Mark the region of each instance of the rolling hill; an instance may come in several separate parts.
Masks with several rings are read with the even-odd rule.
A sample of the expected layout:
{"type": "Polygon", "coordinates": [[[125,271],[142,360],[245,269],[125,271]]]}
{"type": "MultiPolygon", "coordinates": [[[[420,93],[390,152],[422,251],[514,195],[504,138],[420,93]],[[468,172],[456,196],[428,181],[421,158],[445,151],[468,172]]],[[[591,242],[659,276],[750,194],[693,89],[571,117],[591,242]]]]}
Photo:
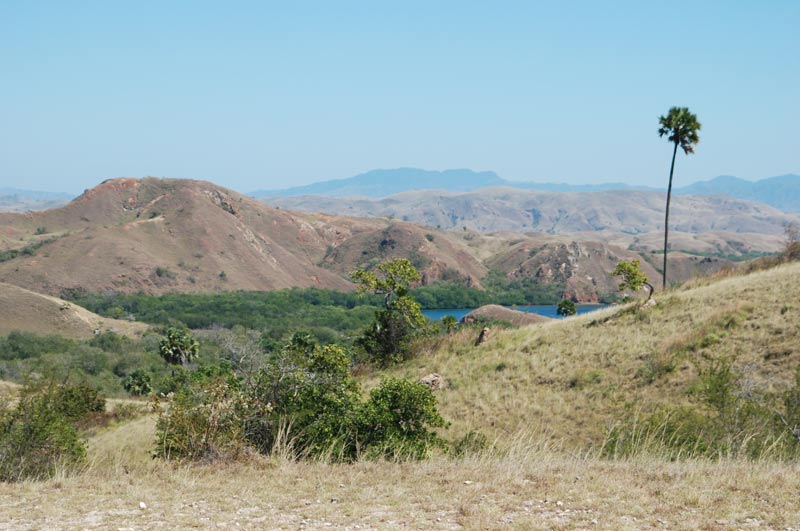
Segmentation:
{"type": "Polygon", "coordinates": [[[141,323],[105,318],[88,311],[79,306],[57,298],[33,292],[10,284],[0,283],[0,335],[5,335],[12,331],[23,331],[43,335],[53,334],[74,339],[84,339],[92,337],[97,329],[102,332],[110,331],[129,336],[140,335],[150,327],[141,323]]]}
{"type": "Polygon", "coordinates": [[[416,253],[426,278],[437,279],[442,271],[451,270],[462,277],[476,280],[487,271],[465,244],[436,230],[438,237],[429,241],[427,228],[389,221],[291,213],[262,203],[205,181],[148,179],[110,179],[85,193],[62,208],[22,214],[0,214],[0,280],[55,296],[69,290],[163,293],[275,289],[314,286],[346,290],[354,288],[345,276],[356,267],[401,254],[416,253]]]}
{"type": "MultiPolygon", "coordinates": [[[[608,275],[617,259],[652,259],[646,239],[638,240],[638,249],[611,231],[572,235],[528,234],[480,234],[468,230],[446,231],[386,218],[362,218],[286,211],[204,181],[147,178],[107,180],[59,209],[21,214],[0,214],[0,281],[60,297],[74,290],[94,292],[141,292],[150,293],[261,290],[312,286],[346,290],[354,288],[346,275],[356,267],[372,267],[384,260],[398,256],[408,257],[421,270],[425,284],[445,279],[479,287],[492,269],[512,280],[528,277],[543,285],[556,284],[567,295],[586,302],[596,301],[601,294],[616,291],[616,281],[608,275]]],[[[726,260],[673,253],[675,281],[730,265],[726,260]]],[[[645,263],[647,274],[657,279],[657,270],[645,263]]],[[[696,241],[701,248],[709,242],[696,241]]],[[[769,226],[769,212],[763,226],[769,226]]]]}

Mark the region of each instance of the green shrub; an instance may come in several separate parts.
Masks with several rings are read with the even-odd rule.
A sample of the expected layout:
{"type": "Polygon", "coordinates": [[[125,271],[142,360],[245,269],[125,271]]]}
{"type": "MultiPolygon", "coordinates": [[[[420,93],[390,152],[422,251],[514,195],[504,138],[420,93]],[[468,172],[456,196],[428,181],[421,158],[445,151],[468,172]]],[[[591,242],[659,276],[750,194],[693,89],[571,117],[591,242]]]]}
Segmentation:
{"type": "Polygon", "coordinates": [[[430,449],[444,444],[431,428],[443,427],[445,423],[437,409],[435,398],[427,386],[400,379],[388,379],[370,393],[370,400],[362,401],[359,387],[349,372],[350,358],[345,350],[335,345],[318,346],[309,335],[295,334],[289,344],[271,354],[262,369],[246,378],[237,377],[229,365],[177,372],[172,380],[176,390],[168,396],[167,407],[162,408],[157,425],[156,455],[168,459],[206,459],[237,456],[246,446],[265,454],[288,450],[297,457],[352,461],[360,457],[406,459],[426,457],[430,449]]]}
{"type": "Polygon", "coordinates": [[[123,388],[129,393],[134,396],[141,396],[148,395],[152,391],[151,378],[148,373],[141,369],[136,369],[126,377],[123,384],[123,388]]]}
{"type": "Polygon", "coordinates": [[[204,373],[196,372],[189,377],[178,391],[167,396],[167,406],[161,409],[156,428],[156,444],[154,455],[168,459],[225,459],[237,457],[244,447],[244,432],[243,413],[246,408],[239,383],[229,368],[222,367],[204,373]]]}
{"type": "Polygon", "coordinates": [[[323,346],[315,345],[307,335],[296,334],[291,343],[273,355],[264,369],[260,371],[249,393],[249,402],[254,410],[267,411],[260,415],[249,415],[247,421],[247,439],[260,451],[269,454],[283,436],[288,435],[291,439],[294,451],[300,455],[311,456],[330,455],[338,459],[351,459],[356,457],[354,426],[354,414],[359,401],[358,384],[349,376],[349,357],[341,347],[331,345],[323,346]]]}
{"type": "Polygon", "coordinates": [[[16,481],[26,479],[40,479],[51,477],[59,468],[72,469],[84,461],[86,453],[85,447],[78,434],[75,424],[83,420],[90,414],[104,409],[105,403],[96,390],[84,385],[63,385],[37,388],[25,387],[15,408],[0,413],[0,481],[16,481]]]}
{"type": "Polygon", "coordinates": [[[454,445],[453,450],[456,456],[466,456],[479,454],[489,448],[489,442],[487,437],[479,431],[471,430],[454,445]]]}
{"type": "Polygon", "coordinates": [[[430,450],[435,447],[443,447],[444,441],[430,428],[445,427],[446,423],[437,410],[436,399],[428,387],[420,383],[398,378],[388,378],[383,380],[379,386],[371,391],[369,400],[365,403],[358,415],[358,425],[359,443],[365,450],[367,456],[373,458],[380,457],[398,459],[422,459],[428,456],[430,450]]]}
{"type": "Polygon", "coordinates": [[[97,389],[87,384],[82,383],[78,384],[57,386],[50,393],[54,402],[53,406],[54,410],[63,416],[68,422],[78,422],[90,415],[96,413],[101,413],[105,411],[105,398],[101,395],[97,389]]]}

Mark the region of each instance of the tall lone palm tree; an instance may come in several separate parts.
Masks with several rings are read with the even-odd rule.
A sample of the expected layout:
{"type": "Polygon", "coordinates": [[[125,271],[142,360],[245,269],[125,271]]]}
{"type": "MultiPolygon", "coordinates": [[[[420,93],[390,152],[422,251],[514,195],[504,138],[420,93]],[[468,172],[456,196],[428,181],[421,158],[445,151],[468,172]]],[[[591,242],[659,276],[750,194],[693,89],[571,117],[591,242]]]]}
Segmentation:
{"type": "Polygon", "coordinates": [[[660,136],[669,135],[668,140],[674,143],[674,146],[669,178],[668,192],[666,204],[665,225],[662,289],[666,289],[667,281],[668,223],[674,168],[677,150],[679,145],[687,155],[694,152],[694,145],[699,142],[698,132],[701,128],[701,124],[697,121],[697,117],[685,107],[671,107],[666,116],[660,116],[659,121],[660,126],[658,132],[660,136]]]}

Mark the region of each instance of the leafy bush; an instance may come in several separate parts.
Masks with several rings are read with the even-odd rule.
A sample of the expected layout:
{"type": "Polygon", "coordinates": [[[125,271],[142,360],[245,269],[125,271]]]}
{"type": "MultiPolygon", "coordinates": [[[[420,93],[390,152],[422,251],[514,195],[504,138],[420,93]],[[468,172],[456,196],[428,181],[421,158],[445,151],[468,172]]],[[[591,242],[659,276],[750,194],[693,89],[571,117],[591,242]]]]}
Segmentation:
{"type": "Polygon", "coordinates": [[[383,296],[384,300],[384,309],[375,312],[375,320],[356,342],[358,346],[362,347],[373,361],[385,366],[408,358],[411,352],[410,343],[418,332],[425,327],[426,319],[421,313],[421,305],[408,295],[409,285],[422,279],[420,274],[408,259],[397,258],[381,264],[376,268],[376,272],[358,268],[350,275],[361,291],[383,296]]]}
{"type": "Polygon", "coordinates": [[[444,442],[431,428],[445,427],[446,423],[438,412],[436,400],[428,387],[420,383],[398,378],[388,378],[383,380],[379,386],[371,391],[369,400],[365,403],[358,415],[358,427],[359,443],[365,450],[368,457],[385,457],[397,459],[425,459],[431,448],[443,446],[444,442]]]}
{"type": "Polygon", "coordinates": [[[316,456],[329,454],[340,459],[351,459],[355,457],[354,414],[359,401],[359,392],[357,384],[349,375],[349,358],[342,348],[332,345],[321,347],[312,343],[309,336],[296,335],[290,344],[274,355],[260,372],[248,395],[252,409],[262,413],[258,415],[249,415],[247,421],[247,437],[249,442],[260,451],[266,453],[271,452],[280,438],[288,432],[292,439],[293,449],[301,455],[316,456]]]}
{"type": "Polygon", "coordinates": [[[124,379],[123,387],[127,392],[134,396],[141,396],[148,395],[152,391],[151,378],[148,373],[141,369],[136,369],[124,379]]]}
{"type": "Polygon", "coordinates": [[[105,409],[105,399],[96,388],[84,383],[78,384],[57,386],[50,393],[54,402],[52,406],[55,411],[63,416],[68,422],[77,422],[94,413],[102,413],[105,409]]]}
{"type": "Polygon", "coordinates": [[[289,448],[294,456],[350,461],[363,456],[374,458],[417,459],[426,457],[431,449],[443,443],[432,429],[446,425],[437,409],[435,398],[427,386],[400,379],[388,379],[370,393],[370,400],[362,401],[359,387],[349,373],[349,356],[342,348],[334,345],[318,346],[308,335],[296,334],[290,343],[272,354],[262,369],[247,378],[237,377],[229,366],[201,369],[193,372],[181,371],[177,390],[168,397],[168,406],[162,409],[158,423],[156,455],[165,458],[203,459],[235,456],[248,447],[267,454],[289,448]]]}
{"type": "Polygon", "coordinates": [[[199,343],[186,330],[172,327],[166,330],[166,337],[159,343],[159,353],[166,362],[172,365],[184,365],[191,362],[197,355],[199,351],[199,343]]]}
{"type": "Polygon", "coordinates": [[[37,388],[25,387],[15,409],[0,412],[0,481],[16,481],[24,479],[43,479],[51,476],[60,468],[73,468],[84,461],[86,453],[85,447],[78,434],[76,425],[92,413],[105,410],[105,401],[96,390],[86,385],[61,385],[37,388]]]}
{"type": "Polygon", "coordinates": [[[154,455],[168,459],[189,459],[194,460],[207,459],[236,458],[244,447],[243,416],[245,405],[240,384],[229,367],[222,366],[209,370],[195,372],[176,393],[168,395],[168,406],[161,410],[156,428],[157,439],[154,455]]]}

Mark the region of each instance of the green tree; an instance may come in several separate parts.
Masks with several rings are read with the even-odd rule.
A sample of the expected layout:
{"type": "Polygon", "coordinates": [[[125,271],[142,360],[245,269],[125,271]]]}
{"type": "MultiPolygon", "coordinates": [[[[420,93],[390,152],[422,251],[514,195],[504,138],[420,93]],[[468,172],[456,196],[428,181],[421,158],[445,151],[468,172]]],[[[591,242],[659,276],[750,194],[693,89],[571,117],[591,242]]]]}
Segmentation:
{"type": "Polygon", "coordinates": [[[422,314],[420,305],[408,294],[410,283],[419,281],[421,277],[418,271],[407,259],[397,258],[381,264],[377,268],[377,272],[360,269],[353,272],[351,276],[361,292],[370,292],[384,297],[384,308],[375,313],[375,320],[372,324],[357,341],[370,357],[383,365],[400,361],[410,355],[410,341],[418,330],[424,327],[426,320],[422,314]]]}
{"type": "Polygon", "coordinates": [[[191,362],[197,356],[199,349],[199,343],[186,330],[170,327],[166,332],[166,337],[159,343],[159,353],[166,362],[172,365],[185,365],[191,362]]]}
{"type": "Polygon", "coordinates": [[[557,306],[557,314],[561,316],[571,316],[577,314],[577,307],[574,301],[567,299],[562,299],[557,306]]]}
{"type": "Polygon", "coordinates": [[[613,276],[622,276],[622,280],[619,285],[620,290],[627,290],[637,291],[646,286],[649,289],[648,302],[652,297],[655,288],[649,283],[646,275],[641,269],[639,260],[634,259],[629,261],[622,261],[617,264],[615,269],[612,273],[613,276]]]}
{"type": "Polygon", "coordinates": [[[396,258],[378,265],[377,272],[359,268],[351,273],[351,277],[358,287],[360,292],[371,292],[378,295],[384,295],[384,305],[388,310],[396,299],[407,296],[410,284],[421,280],[421,275],[408,259],[402,258],[396,258]]]}
{"type": "Polygon", "coordinates": [[[674,168],[677,151],[679,145],[686,155],[694,152],[694,145],[699,142],[698,131],[702,128],[696,116],[689,112],[688,108],[671,107],[666,116],[660,116],[659,121],[660,126],[658,132],[660,136],[668,135],[668,140],[674,144],[672,160],[670,171],[665,215],[664,240],[663,275],[662,288],[666,290],[667,280],[668,227],[674,168]]]}

